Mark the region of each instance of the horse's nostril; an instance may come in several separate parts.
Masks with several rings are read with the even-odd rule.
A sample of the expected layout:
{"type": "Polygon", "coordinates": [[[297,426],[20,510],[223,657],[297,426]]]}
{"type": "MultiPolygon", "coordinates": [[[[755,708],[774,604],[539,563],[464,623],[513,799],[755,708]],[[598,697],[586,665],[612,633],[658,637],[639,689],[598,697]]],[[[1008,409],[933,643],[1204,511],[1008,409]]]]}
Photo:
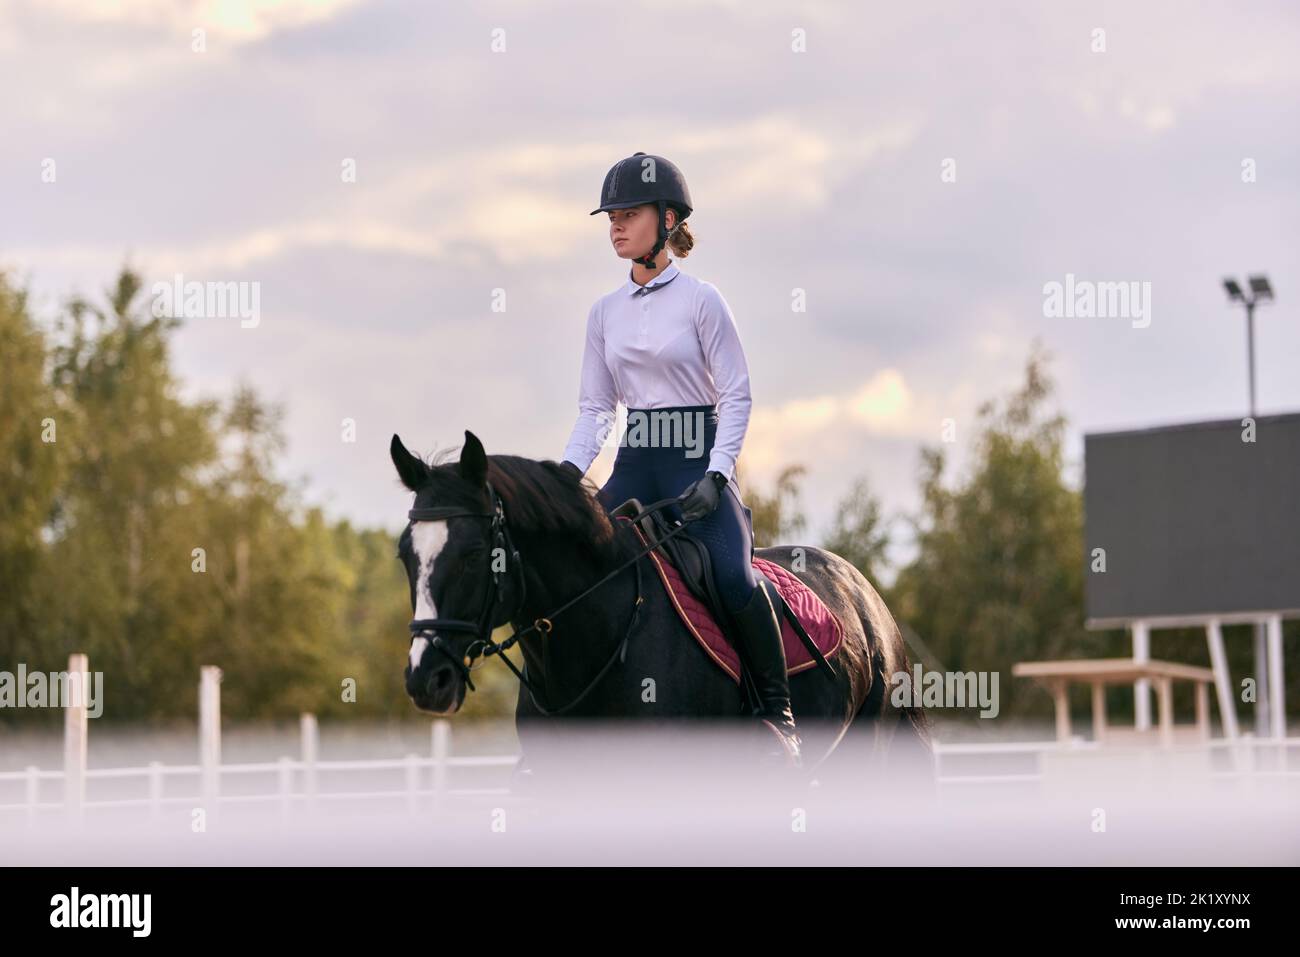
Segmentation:
{"type": "Polygon", "coordinates": [[[452,675],[450,669],[440,669],[433,677],[435,684],[435,690],[441,691],[447,688],[452,683],[452,675]]]}

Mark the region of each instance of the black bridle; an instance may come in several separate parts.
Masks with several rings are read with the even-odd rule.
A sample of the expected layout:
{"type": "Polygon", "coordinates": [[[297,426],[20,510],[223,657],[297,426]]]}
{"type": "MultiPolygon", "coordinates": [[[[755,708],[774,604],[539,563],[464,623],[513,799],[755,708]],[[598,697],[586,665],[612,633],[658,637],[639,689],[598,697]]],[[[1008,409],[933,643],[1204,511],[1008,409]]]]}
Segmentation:
{"type": "Polygon", "coordinates": [[[413,640],[417,637],[428,637],[432,645],[449,658],[473,689],[465,664],[446,648],[436,632],[455,632],[468,633],[486,642],[494,627],[512,619],[523,602],[525,585],[518,553],[510,537],[501,500],[492,486],[488,483],[492,512],[480,512],[453,506],[414,508],[409,510],[408,517],[411,522],[444,520],[452,518],[490,518],[488,563],[491,574],[491,586],[486,593],[484,603],[475,620],[443,618],[413,619],[409,625],[413,640]],[[502,577],[495,567],[494,554],[499,547],[505,551],[516,581],[515,604],[509,615],[499,622],[494,620],[492,613],[500,598],[502,577]]]}
{"type": "MultiPolygon", "coordinates": [[[[616,660],[625,660],[627,644],[636,622],[643,599],[640,559],[686,527],[684,522],[619,566],[588,588],[543,617],[498,643],[491,639],[492,630],[514,620],[522,608],[526,594],[525,577],[520,555],[512,540],[502,501],[491,483],[486,482],[492,511],[480,512],[454,506],[413,508],[407,513],[410,521],[431,521],[462,517],[490,518],[488,559],[492,578],[481,610],[476,620],[442,618],[414,619],[408,624],[413,638],[423,637],[452,663],[471,690],[476,690],[469,674],[475,658],[499,655],[528,691],[535,706],[544,717],[562,714],[579,704],[601,680],[616,660]],[[538,703],[534,687],[504,652],[530,633],[550,634],[553,626],[552,619],[632,564],[636,567],[636,597],[626,630],[614,653],[578,697],[562,708],[550,710],[538,703]],[[510,612],[497,618],[493,614],[501,600],[503,574],[495,569],[493,557],[498,548],[504,552],[511,567],[509,573],[515,586],[510,612]],[[462,632],[475,636],[463,658],[453,653],[443,641],[441,632],[462,632]]],[[[633,521],[679,501],[681,497],[672,497],[650,504],[629,518],[633,521]]]]}

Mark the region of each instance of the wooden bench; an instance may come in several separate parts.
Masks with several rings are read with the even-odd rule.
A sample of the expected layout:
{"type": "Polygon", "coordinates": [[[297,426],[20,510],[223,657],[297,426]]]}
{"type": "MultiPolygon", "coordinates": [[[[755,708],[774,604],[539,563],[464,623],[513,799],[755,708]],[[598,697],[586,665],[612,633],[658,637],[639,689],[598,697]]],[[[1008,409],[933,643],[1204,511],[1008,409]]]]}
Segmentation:
{"type": "Polygon", "coordinates": [[[1067,692],[1071,683],[1086,683],[1091,689],[1093,736],[1097,744],[1122,745],[1156,743],[1165,748],[1173,747],[1177,743],[1203,743],[1209,739],[1208,688],[1215,678],[1212,669],[1165,661],[1117,658],[1113,659],[1069,660],[1015,663],[1012,669],[1013,676],[1030,678],[1042,684],[1052,695],[1055,703],[1056,735],[1059,742],[1066,743],[1072,738],[1067,692]],[[1158,701],[1158,726],[1154,734],[1133,729],[1108,729],[1104,691],[1107,684],[1131,684],[1140,679],[1148,679],[1156,690],[1158,701]],[[1195,724],[1175,727],[1173,720],[1172,685],[1175,680],[1192,681],[1195,686],[1195,724]]]}

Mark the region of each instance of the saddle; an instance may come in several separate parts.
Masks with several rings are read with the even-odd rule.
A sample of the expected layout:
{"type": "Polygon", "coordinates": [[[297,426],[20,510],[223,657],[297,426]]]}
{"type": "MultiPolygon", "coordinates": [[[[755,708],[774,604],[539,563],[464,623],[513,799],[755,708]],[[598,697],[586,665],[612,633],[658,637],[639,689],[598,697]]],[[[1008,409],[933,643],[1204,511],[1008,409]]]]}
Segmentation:
{"type": "MultiPolygon", "coordinates": [[[[705,544],[685,531],[679,531],[664,542],[663,538],[681,525],[657,511],[636,518],[643,506],[633,497],[610,512],[612,518],[631,522],[644,547],[656,542],[662,543],[650,553],[662,582],[682,620],[711,658],[742,686],[747,686],[735,644],[725,634],[734,627],[717,591],[710,555],[705,544]]],[[[818,666],[835,675],[827,658],[837,650],[843,637],[840,623],[811,588],[792,573],[778,564],[756,556],[751,559],[760,587],[765,587],[782,623],[782,637],[789,674],[818,666]]]]}
{"type": "MultiPolygon", "coordinates": [[[[703,542],[684,531],[663,542],[655,551],[675,567],[687,589],[713,613],[721,618],[726,615],[714,579],[710,555],[703,542]]],[[[675,529],[678,523],[670,522],[660,510],[641,516],[636,523],[646,545],[653,541],[660,540],[675,529]]],[[[639,499],[631,498],[610,513],[613,518],[633,518],[642,510],[639,499]]]]}

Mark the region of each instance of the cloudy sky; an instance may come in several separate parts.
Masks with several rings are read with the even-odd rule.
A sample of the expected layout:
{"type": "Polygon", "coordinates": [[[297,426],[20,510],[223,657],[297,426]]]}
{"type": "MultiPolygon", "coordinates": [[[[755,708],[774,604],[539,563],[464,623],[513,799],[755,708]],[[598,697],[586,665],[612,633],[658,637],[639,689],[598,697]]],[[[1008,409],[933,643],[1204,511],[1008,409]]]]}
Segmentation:
{"type": "MultiPolygon", "coordinates": [[[[245,329],[237,318],[195,318],[178,335],[176,360],[191,394],[227,394],[242,377],[288,408],[286,477],[306,477],[309,500],[361,522],[397,527],[407,503],[386,455],[393,431],[421,452],[458,444],[468,428],[492,451],[558,459],[574,423],[585,318],[592,300],[622,283],[627,268],[610,250],[604,217],[590,217],[607,167],[638,149],[671,157],[689,177],[698,245],[682,268],[717,285],[733,308],[750,363],[754,408],[741,465],[760,484],[794,461],[809,465],[803,496],[814,540],[855,475],[868,475],[891,512],[914,507],[919,446],[940,441],[943,420],[955,420],[958,466],[980,401],[1016,386],[1035,337],[1051,352],[1077,475],[1084,432],[1245,414],[1247,396],[1244,320],[1219,287],[1223,275],[1267,272],[1279,298],[1257,314],[1259,412],[1300,410],[1300,122],[1300,15],[1286,3],[766,3],[762,2],[508,3],[6,0],[0,10],[0,265],[29,286],[46,315],[73,292],[96,294],[126,261],[154,280],[257,282],[261,322],[245,329]],[[1129,282],[1149,290],[1145,316],[1049,316],[1043,287],[1071,275],[1079,282],[1129,282]],[[356,421],[356,442],[343,442],[342,420],[356,421]]],[[[609,447],[591,470],[602,481],[614,456],[609,447]]]]}

